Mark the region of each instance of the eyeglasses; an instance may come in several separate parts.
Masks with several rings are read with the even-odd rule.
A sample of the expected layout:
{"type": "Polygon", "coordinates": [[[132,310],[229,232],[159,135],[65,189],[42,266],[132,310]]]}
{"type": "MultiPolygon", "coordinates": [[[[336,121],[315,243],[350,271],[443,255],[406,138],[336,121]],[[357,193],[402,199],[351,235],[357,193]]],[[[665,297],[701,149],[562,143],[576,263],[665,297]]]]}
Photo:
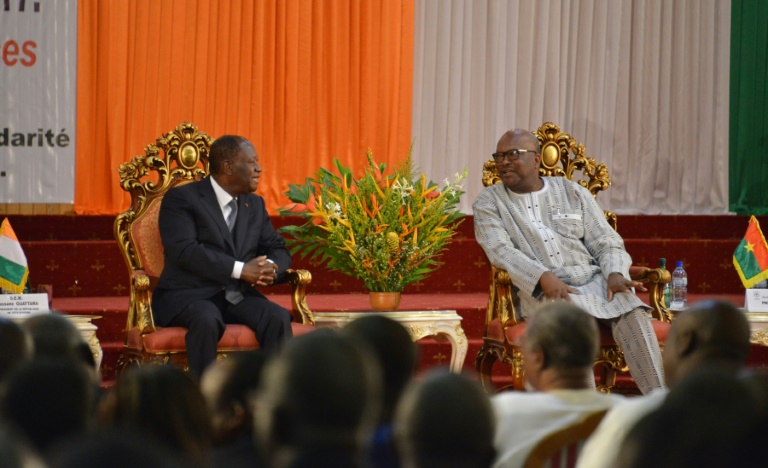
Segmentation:
{"type": "Polygon", "coordinates": [[[501,152],[493,153],[492,155],[496,163],[502,162],[506,158],[511,162],[515,162],[520,158],[521,154],[528,153],[532,153],[536,154],[536,151],[531,150],[519,149],[513,149],[505,152],[501,152]]]}

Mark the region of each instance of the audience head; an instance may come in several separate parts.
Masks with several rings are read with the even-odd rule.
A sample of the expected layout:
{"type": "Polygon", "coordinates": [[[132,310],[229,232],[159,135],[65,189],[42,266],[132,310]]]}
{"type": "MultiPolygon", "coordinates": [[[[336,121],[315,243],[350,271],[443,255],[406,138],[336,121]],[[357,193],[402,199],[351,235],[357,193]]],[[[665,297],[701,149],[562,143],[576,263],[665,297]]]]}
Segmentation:
{"type": "Polygon", "coordinates": [[[46,464],[36,451],[31,448],[23,436],[0,421],[0,468],[45,468],[46,464]]]}
{"type": "Polygon", "coordinates": [[[757,410],[762,414],[762,419],[768,419],[768,371],[764,368],[757,369],[752,369],[742,374],[742,378],[756,399],[758,404],[757,410]]]}
{"type": "Polygon", "coordinates": [[[524,337],[523,346],[525,356],[524,367],[526,380],[537,390],[544,391],[561,388],[589,388],[589,379],[593,379],[592,367],[599,350],[599,334],[596,320],[574,304],[563,302],[555,302],[542,305],[532,317],[526,320],[527,326],[524,337]]]}
{"type": "Polygon", "coordinates": [[[701,466],[726,467],[759,466],[763,463],[762,447],[767,433],[760,413],[757,409],[758,403],[747,384],[726,367],[715,366],[699,368],[685,375],[670,391],[663,404],[638,422],[630,431],[621,447],[617,466],[671,468],[681,466],[701,466]]]}
{"type": "Polygon", "coordinates": [[[64,316],[56,312],[33,316],[23,322],[23,327],[28,330],[33,339],[35,358],[69,358],[80,361],[95,367],[92,353],[89,357],[83,350],[89,350],[88,345],[75,325],[64,316]]]}
{"type": "Polygon", "coordinates": [[[355,320],[348,324],[341,332],[358,340],[369,348],[379,363],[382,374],[383,386],[382,405],[380,417],[380,424],[389,424],[393,417],[395,408],[403,391],[413,376],[417,363],[417,347],[407,330],[399,323],[391,319],[378,315],[369,315],[355,320]]]}
{"type": "Polygon", "coordinates": [[[65,437],[76,435],[89,429],[93,421],[96,395],[96,389],[86,367],[75,361],[63,359],[35,359],[14,369],[7,377],[0,401],[0,414],[2,418],[20,431],[39,452],[43,453],[55,442],[65,437]]]}
{"type": "Polygon", "coordinates": [[[190,465],[156,442],[140,433],[127,430],[106,429],[69,440],[56,445],[52,450],[48,458],[50,468],[79,468],[83,467],[94,468],[129,468],[140,467],[163,468],[179,468],[190,465]]]}
{"type": "Polygon", "coordinates": [[[210,423],[204,400],[196,383],[182,371],[174,367],[165,365],[147,365],[142,367],[130,369],[119,377],[114,387],[110,390],[102,401],[101,416],[106,425],[121,429],[127,429],[140,432],[189,459],[197,461],[206,460],[211,444],[210,423]]]}
{"type": "Polygon", "coordinates": [[[742,368],[748,356],[750,331],[749,323],[743,313],[731,303],[719,300],[701,301],[679,314],[671,325],[664,349],[663,357],[666,380],[671,385],[688,373],[704,364],[708,365],[717,364],[722,367],[730,367],[735,373],[742,368]]]}
{"type": "Polygon", "coordinates": [[[408,387],[398,407],[395,419],[396,438],[404,466],[415,467],[488,467],[496,456],[493,444],[495,422],[492,408],[488,396],[477,383],[462,375],[442,370],[432,370],[421,380],[414,382],[408,387]]]}
{"type": "Polygon", "coordinates": [[[4,318],[0,318],[0,382],[2,382],[6,374],[15,366],[31,359],[33,355],[34,347],[32,338],[29,334],[22,326],[15,322],[4,318]]]}
{"type": "Polygon", "coordinates": [[[540,145],[536,136],[527,130],[515,129],[506,132],[498,141],[494,158],[497,171],[504,185],[515,193],[527,193],[536,190],[540,187],[539,174],[539,169],[541,161],[541,152],[540,145]]]}
{"type": "Polygon", "coordinates": [[[248,434],[252,432],[253,417],[251,405],[251,398],[257,389],[265,359],[264,354],[258,351],[234,353],[227,358],[215,362],[206,369],[201,379],[200,386],[210,412],[214,442],[218,444],[228,441],[242,434],[248,434]]]}
{"type": "Polygon", "coordinates": [[[378,415],[380,372],[369,352],[352,339],[327,329],[322,329],[297,337],[287,343],[282,352],[267,364],[257,392],[255,423],[258,437],[267,458],[272,461],[314,451],[335,450],[362,456],[361,448],[369,439],[378,415]]]}

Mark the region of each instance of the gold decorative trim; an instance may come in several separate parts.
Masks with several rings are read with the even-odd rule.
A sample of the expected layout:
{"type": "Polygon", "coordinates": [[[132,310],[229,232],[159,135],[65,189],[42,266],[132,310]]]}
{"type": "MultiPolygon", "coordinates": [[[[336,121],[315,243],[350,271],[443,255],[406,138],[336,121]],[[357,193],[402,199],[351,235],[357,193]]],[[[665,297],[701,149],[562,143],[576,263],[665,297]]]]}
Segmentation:
{"type": "Polygon", "coordinates": [[[599,358],[595,361],[594,366],[602,365],[611,370],[617,372],[628,372],[628,367],[624,358],[623,352],[616,346],[612,346],[610,347],[601,347],[599,358]]]}
{"type": "Polygon", "coordinates": [[[511,358],[512,368],[512,376],[515,382],[525,383],[524,382],[525,375],[524,370],[524,356],[521,350],[515,349],[512,354],[511,358]]]}
{"type": "Polygon", "coordinates": [[[580,170],[588,180],[577,180],[578,183],[588,189],[595,197],[598,192],[607,189],[611,183],[607,167],[604,163],[598,164],[594,158],[587,157],[584,145],[579,143],[553,123],[547,121],[534,132],[542,148],[542,166],[539,173],[543,176],[563,176],[570,180],[574,180],[574,172],[580,170]]]}
{"type": "Polygon", "coordinates": [[[489,187],[498,183],[502,181],[498,173],[494,160],[490,160],[485,162],[483,166],[483,172],[482,181],[484,187],[489,187]]]}
{"type": "Polygon", "coordinates": [[[750,342],[753,343],[768,346],[768,328],[764,328],[754,333],[750,336],[750,342]]]}
{"type": "Polygon", "coordinates": [[[129,209],[117,217],[114,224],[114,234],[123,251],[129,270],[144,269],[140,259],[136,253],[130,235],[130,225],[146,211],[152,199],[163,195],[168,189],[183,180],[201,180],[208,172],[208,152],[213,139],[205,133],[199,131],[192,123],[184,122],[171,131],[158,138],[157,145],[150,144],[145,149],[145,154],[136,156],[130,161],[121,164],[118,169],[121,188],[131,194],[132,203],[129,209]],[[190,157],[191,145],[198,151],[195,158],[190,157]],[[184,164],[179,159],[179,149],[183,146],[184,164]],[[195,167],[190,165],[194,158],[195,167]],[[161,149],[164,155],[159,155],[161,149]]]}
{"type": "Polygon", "coordinates": [[[292,311],[295,320],[306,325],[315,326],[315,319],[313,313],[309,308],[306,301],[306,287],[311,283],[312,277],[311,273],[307,270],[291,270],[286,271],[286,280],[291,286],[292,311]]]}

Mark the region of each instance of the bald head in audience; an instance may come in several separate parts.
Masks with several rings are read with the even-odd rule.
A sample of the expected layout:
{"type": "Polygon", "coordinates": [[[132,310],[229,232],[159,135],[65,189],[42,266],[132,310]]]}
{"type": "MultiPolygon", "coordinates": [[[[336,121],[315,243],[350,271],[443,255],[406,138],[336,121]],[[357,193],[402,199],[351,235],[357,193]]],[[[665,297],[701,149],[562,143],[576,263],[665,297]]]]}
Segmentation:
{"type": "Polygon", "coordinates": [[[749,354],[750,327],[745,315],[731,303],[719,300],[699,302],[677,316],[670,328],[663,355],[665,374],[670,386],[687,374],[703,365],[716,365],[721,368],[729,368],[735,372],[742,368],[749,354]]]}

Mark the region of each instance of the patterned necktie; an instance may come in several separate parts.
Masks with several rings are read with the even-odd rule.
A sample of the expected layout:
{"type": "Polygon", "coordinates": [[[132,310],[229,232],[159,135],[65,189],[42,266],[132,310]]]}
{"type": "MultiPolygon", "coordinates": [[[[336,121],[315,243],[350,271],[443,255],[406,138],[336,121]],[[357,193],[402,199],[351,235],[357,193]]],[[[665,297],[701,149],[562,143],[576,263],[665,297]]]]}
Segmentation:
{"type": "Polygon", "coordinates": [[[230,232],[232,232],[236,221],[238,208],[237,205],[237,200],[233,198],[227,205],[231,208],[229,215],[226,220],[227,225],[230,232]]]}

